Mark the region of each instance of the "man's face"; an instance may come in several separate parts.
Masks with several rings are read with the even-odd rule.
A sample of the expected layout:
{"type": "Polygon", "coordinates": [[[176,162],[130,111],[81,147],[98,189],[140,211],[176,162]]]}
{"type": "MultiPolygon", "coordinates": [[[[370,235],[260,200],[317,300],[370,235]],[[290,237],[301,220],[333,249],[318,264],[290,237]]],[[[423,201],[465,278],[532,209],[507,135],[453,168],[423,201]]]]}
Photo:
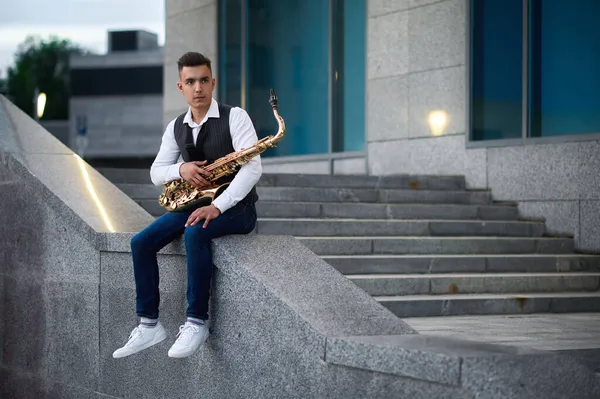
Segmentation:
{"type": "Polygon", "coordinates": [[[184,95],[187,102],[191,107],[196,108],[209,107],[212,100],[212,94],[215,87],[215,80],[212,76],[210,69],[205,65],[200,65],[202,66],[184,67],[183,68],[180,73],[180,80],[177,84],[179,89],[184,95]]]}

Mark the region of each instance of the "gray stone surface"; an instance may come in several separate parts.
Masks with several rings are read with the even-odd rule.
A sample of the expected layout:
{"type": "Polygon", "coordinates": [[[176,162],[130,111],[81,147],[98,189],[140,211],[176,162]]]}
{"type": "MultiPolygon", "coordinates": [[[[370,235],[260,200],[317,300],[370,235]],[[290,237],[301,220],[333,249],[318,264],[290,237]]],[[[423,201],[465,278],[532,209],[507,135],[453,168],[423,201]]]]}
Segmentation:
{"type": "Polygon", "coordinates": [[[428,120],[430,111],[441,110],[446,112],[448,120],[444,133],[448,134],[465,133],[465,120],[463,116],[465,112],[465,67],[461,65],[440,69],[436,69],[418,73],[412,73],[408,79],[409,94],[408,109],[408,116],[410,137],[432,137],[432,132],[428,120]]]}
{"type": "Polygon", "coordinates": [[[588,350],[600,350],[600,313],[574,313],[572,314],[548,314],[484,316],[466,316],[407,318],[403,319],[422,334],[439,337],[449,337],[466,340],[488,343],[502,344],[514,346],[529,347],[541,350],[555,351],[588,350]]]}
{"type": "Polygon", "coordinates": [[[412,317],[471,315],[500,315],[546,313],[600,312],[600,292],[550,293],[489,294],[456,294],[431,296],[427,295],[384,296],[376,297],[377,300],[401,318],[412,317]]]}
{"type": "Polygon", "coordinates": [[[515,201],[526,200],[575,200],[581,198],[578,191],[578,180],[577,175],[581,173],[584,160],[579,158],[579,148],[588,144],[582,143],[567,143],[560,145],[543,145],[502,148],[491,148],[487,150],[488,155],[487,164],[489,184],[498,199],[510,199],[515,201]]]}
{"type": "Polygon", "coordinates": [[[476,398],[524,398],[538,397],[551,398],[582,397],[592,399],[600,393],[597,377],[586,368],[570,358],[526,348],[481,344],[477,345],[472,342],[414,335],[401,337],[349,337],[328,341],[328,361],[360,368],[377,369],[392,374],[426,376],[430,380],[442,382],[449,385],[468,385],[476,398]],[[555,370],[558,368],[570,368],[575,372],[583,373],[574,382],[555,370]],[[551,377],[549,385],[532,384],[543,375],[551,377]],[[350,348],[365,354],[358,363],[350,353],[350,348]],[[580,391],[580,386],[590,387],[584,391],[580,391]]]}
{"type": "Polygon", "coordinates": [[[379,15],[402,11],[413,8],[433,3],[439,2],[439,0],[370,0],[367,2],[368,6],[368,17],[375,17],[379,15]]]}
{"type": "MultiPolygon", "coordinates": [[[[438,137],[418,138],[407,140],[399,140],[381,141],[369,143],[368,148],[369,173],[375,175],[385,175],[394,174],[400,172],[405,173],[450,174],[458,174],[465,175],[467,180],[467,188],[484,188],[488,186],[488,177],[486,171],[486,149],[465,149],[465,134],[457,135],[446,135],[438,137]]],[[[372,118],[379,119],[374,114],[372,118]]]]}
{"type": "Polygon", "coordinates": [[[372,296],[417,295],[475,294],[499,294],[547,292],[592,292],[597,291],[600,284],[600,273],[586,273],[501,273],[497,274],[487,273],[460,274],[456,273],[434,274],[398,274],[356,275],[348,276],[352,281],[372,296]]]}
{"type": "Polygon", "coordinates": [[[318,255],[349,255],[382,254],[502,254],[546,253],[561,254],[572,252],[573,248],[573,240],[566,238],[553,238],[473,237],[384,237],[296,237],[318,255]]]}
{"type": "Polygon", "coordinates": [[[408,13],[391,13],[393,14],[384,15],[371,20],[368,24],[367,34],[368,46],[367,78],[371,79],[404,74],[408,72],[409,62],[408,29],[408,13]]]}
{"type": "Polygon", "coordinates": [[[556,235],[568,235],[577,238],[579,219],[579,205],[578,201],[519,201],[518,208],[520,213],[528,218],[535,218],[545,221],[546,230],[549,234],[556,235]]]}
{"type": "Polygon", "coordinates": [[[3,97],[1,97],[0,112],[7,123],[3,123],[0,132],[0,140],[1,160],[4,167],[16,173],[30,184],[35,195],[41,195],[39,185],[43,186],[43,193],[59,208],[67,208],[86,224],[96,231],[137,231],[152,219],[142,208],[134,204],[133,200],[120,191],[104,177],[76,156],[64,145],[29,118],[10,102],[3,97]],[[70,182],[65,185],[65,176],[68,169],[70,182]]]}
{"type": "Polygon", "coordinates": [[[600,252],[600,200],[588,200],[586,201],[580,201],[580,228],[578,236],[579,238],[579,243],[578,247],[583,251],[596,253],[600,252]]]}
{"type": "Polygon", "coordinates": [[[402,173],[465,174],[468,187],[491,188],[495,198],[525,201],[520,207],[523,217],[543,217],[547,219],[549,232],[575,237],[577,250],[600,252],[600,233],[595,229],[593,205],[584,205],[583,200],[596,201],[600,200],[600,180],[597,173],[600,163],[600,140],[546,143],[522,146],[516,145],[485,148],[466,148],[465,126],[467,105],[465,95],[465,71],[467,28],[466,2],[462,0],[369,0],[368,5],[368,41],[370,50],[367,55],[369,70],[367,82],[367,166],[370,174],[379,175],[402,173]],[[434,110],[445,110],[449,115],[449,123],[443,137],[431,137],[427,124],[427,114],[434,110]]]}
{"type": "MultiPolygon", "coordinates": [[[[377,188],[406,189],[417,190],[421,189],[430,190],[461,190],[465,188],[465,177],[460,175],[415,175],[403,174],[378,176],[358,174],[348,175],[331,175],[300,173],[263,173],[257,185],[267,187],[275,186],[282,187],[310,187],[333,188],[377,188]]],[[[150,178],[150,170],[144,169],[109,168],[100,168],[96,170],[116,185],[127,184],[152,184],[150,178]]],[[[263,160],[264,164],[268,160],[263,160]]]]}
{"type": "Polygon", "coordinates": [[[409,12],[409,30],[408,41],[410,49],[409,54],[410,61],[409,70],[413,72],[464,65],[465,60],[464,56],[466,35],[465,10],[466,2],[462,0],[449,0],[438,2],[427,6],[416,8],[409,12]]]}
{"type": "Polygon", "coordinates": [[[296,236],[434,236],[490,236],[541,237],[544,230],[544,223],[512,221],[480,221],[474,220],[458,221],[406,220],[392,219],[388,220],[366,219],[352,219],[284,218],[259,218],[256,229],[259,234],[288,234],[296,236]]]}
{"type": "Polygon", "coordinates": [[[383,274],[406,273],[416,274],[427,273],[483,273],[546,272],[576,272],[589,271],[596,272],[600,271],[600,257],[593,256],[565,254],[563,255],[527,254],[507,255],[509,254],[491,255],[410,255],[330,255],[321,257],[345,275],[356,274],[383,274]]]}
{"type": "MultiPolygon", "coordinates": [[[[0,238],[9,245],[2,246],[0,268],[2,311],[0,327],[2,396],[55,397],[186,397],[239,398],[257,397],[346,398],[358,397],[465,398],[487,392],[490,373],[476,376],[451,387],[433,380],[430,370],[440,370],[436,359],[446,359],[447,347],[455,342],[404,351],[402,357],[408,364],[419,363],[422,367],[410,369],[410,376],[382,372],[377,365],[407,370],[397,363],[396,351],[380,351],[379,361],[372,351],[353,345],[340,348],[338,365],[327,361],[328,340],[352,338],[369,341],[379,336],[390,336],[397,348],[397,338],[417,332],[291,236],[246,235],[225,237],[214,241],[215,265],[211,305],[211,337],[193,357],[175,361],[167,358],[165,353],[185,315],[185,253],[180,239],[170,244],[158,255],[161,268],[161,319],[169,331],[169,340],[137,355],[116,361],[110,354],[121,345],[137,322],[134,310],[135,296],[129,246],[132,235],[154,219],[100,175],[64,161],[73,156],[57,145],[58,154],[34,153],[12,145],[29,133],[4,126],[0,131],[0,168],[4,181],[19,181],[18,189],[0,192],[4,206],[0,209],[0,238]],[[117,229],[108,229],[99,220],[100,209],[109,209],[117,229]],[[82,171],[88,171],[91,180],[84,179],[90,195],[82,195],[82,171]],[[103,208],[96,204],[110,198],[110,204],[103,208]],[[60,182],[52,172],[61,174],[60,182]],[[92,200],[98,209],[88,206],[92,200]]],[[[559,371],[576,382],[581,398],[594,388],[592,381],[583,380],[593,373],[577,370],[574,374],[566,363],[559,371]]],[[[540,375],[538,379],[524,382],[528,390],[539,384],[551,387],[553,382],[540,375]]],[[[482,353],[471,358],[490,366],[489,357],[482,353]]],[[[16,110],[0,107],[4,120],[16,110]]]]}
{"type": "Polygon", "coordinates": [[[596,212],[588,207],[600,198],[599,183],[596,172],[597,157],[599,145],[597,141],[487,149],[488,156],[487,167],[489,183],[496,199],[510,199],[520,201],[519,209],[524,217],[543,217],[547,219],[549,231],[574,236],[578,250],[596,252],[600,251],[600,233],[593,229],[596,212]]]}

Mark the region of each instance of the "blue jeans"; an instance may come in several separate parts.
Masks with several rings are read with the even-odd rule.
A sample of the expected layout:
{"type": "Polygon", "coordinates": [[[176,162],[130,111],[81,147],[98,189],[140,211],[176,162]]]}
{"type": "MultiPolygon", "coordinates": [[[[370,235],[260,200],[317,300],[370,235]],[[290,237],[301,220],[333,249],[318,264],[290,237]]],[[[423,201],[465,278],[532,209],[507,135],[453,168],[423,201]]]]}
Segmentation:
{"type": "Polygon", "coordinates": [[[159,286],[159,273],[157,261],[157,252],[169,243],[183,234],[187,256],[187,297],[188,305],[186,316],[208,320],[209,293],[213,266],[211,247],[211,239],[232,234],[248,234],[254,229],[257,217],[255,205],[250,203],[238,203],[215,219],[211,220],[206,228],[202,227],[204,220],[195,225],[185,228],[185,224],[191,212],[170,212],[162,215],[151,224],[132,238],[131,243],[136,290],[136,312],[139,317],[158,318],[160,301],[159,286]]]}

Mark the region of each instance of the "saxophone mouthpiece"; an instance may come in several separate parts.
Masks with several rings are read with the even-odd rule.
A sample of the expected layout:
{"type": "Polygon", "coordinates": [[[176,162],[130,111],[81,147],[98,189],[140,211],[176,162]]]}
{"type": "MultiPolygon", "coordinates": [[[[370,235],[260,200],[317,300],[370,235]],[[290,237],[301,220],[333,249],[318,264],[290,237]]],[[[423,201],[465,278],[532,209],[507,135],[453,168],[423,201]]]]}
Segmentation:
{"type": "Polygon", "coordinates": [[[272,107],[272,108],[276,109],[278,106],[278,99],[275,93],[274,89],[270,89],[270,97],[269,101],[272,107]]]}

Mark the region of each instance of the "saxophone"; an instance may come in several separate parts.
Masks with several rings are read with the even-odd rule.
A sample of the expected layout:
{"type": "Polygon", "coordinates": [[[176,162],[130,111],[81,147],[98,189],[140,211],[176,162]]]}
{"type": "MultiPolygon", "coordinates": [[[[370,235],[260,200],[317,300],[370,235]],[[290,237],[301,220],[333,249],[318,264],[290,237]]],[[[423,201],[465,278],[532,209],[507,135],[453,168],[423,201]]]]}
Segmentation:
{"type": "Polygon", "coordinates": [[[197,187],[182,179],[172,180],[163,184],[163,190],[158,199],[160,205],[170,212],[184,212],[197,207],[209,205],[228,187],[230,183],[218,184],[218,180],[223,177],[237,172],[240,167],[256,156],[262,153],[282,139],[285,133],[285,126],[284,119],[278,114],[278,99],[273,89],[270,89],[270,97],[269,101],[272,107],[274,115],[278,123],[278,131],[276,135],[263,138],[252,146],[229,154],[204,167],[212,176],[204,177],[210,184],[205,186],[197,187]]]}

